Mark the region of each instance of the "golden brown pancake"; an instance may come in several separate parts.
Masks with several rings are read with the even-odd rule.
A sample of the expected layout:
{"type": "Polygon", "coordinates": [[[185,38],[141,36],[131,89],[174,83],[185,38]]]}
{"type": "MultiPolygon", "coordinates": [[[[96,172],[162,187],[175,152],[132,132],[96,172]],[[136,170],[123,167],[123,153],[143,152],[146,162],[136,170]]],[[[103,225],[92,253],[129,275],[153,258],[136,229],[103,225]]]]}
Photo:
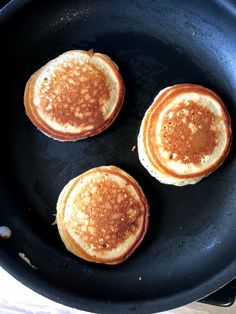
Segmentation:
{"type": "Polygon", "coordinates": [[[138,139],[138,144],[139,158],[144,167],[150,172],[150,174],[163,183],[176,185],[180,186],[190,184],[195,184],[218,168],[223,162],[227,156],[230,150],[232,134],[230,117],[222,100],[212,91],[199,85],[189,84],[179,84],[163,89],[157,96],[145,115],[142,122],[138,139]]]}
{"type": "Polygon", "coordinates": [[[120,110],[124,99],[124,84],[117,66],[108,56],[98,53],[93,53],[93,51],[71,50],[50,61],[31,76],[26,85],[24,97],[24,101],[26,112],[30,119],[36,127],[48,136],[61,141],[73,141],[82,139],[96,135],[109,127],[116,117],[120,110]]]}
{"type": "Polygon", "coordinates": [[[122,262],[128,258],[141,243],[146,233],[148,227],[149,213],[149,208],[147,200],[138,183],[128,174],[119,168],[112,166],[104,166],[92,169],[80,175],[72,180],[65,186],[60,195],[57,204],[57,217],[56,217],[59,233],[67,249],[74,254],[86,260],[97,263],[112,264],[117,264],[122,262]]]}

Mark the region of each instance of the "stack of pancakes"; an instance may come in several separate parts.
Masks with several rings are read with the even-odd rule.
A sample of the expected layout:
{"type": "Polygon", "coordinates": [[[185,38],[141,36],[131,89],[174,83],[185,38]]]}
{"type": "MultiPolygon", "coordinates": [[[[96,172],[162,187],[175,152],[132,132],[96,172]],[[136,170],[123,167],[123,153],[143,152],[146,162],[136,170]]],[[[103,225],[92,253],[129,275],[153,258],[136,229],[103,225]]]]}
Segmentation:
{"type": "Polygon", "coordinates": [[[149,172],[153,176],[162,183],[180,186],[196,183],[220,166],[227,156],[231,145],[231,125],[230,118],[222,100],[212,91],[201,86],[190,84],[180,84],[166,88],[159,93],[145,115],[142,122],[138,139],[138,149],[140,161],[149,172]]]}
{"type": "Polygon", "coordinates": [[[117,66],[108,56],[91,51],[74,50],[67,52],[52,60],[45,65],[32,75],[26,85],[24,99],[26,113],[36,127],[48,136],[61,141],[73,141],[82,139],[96,135],[109,127],[116,117],[120,110],[124,99],[124,84],[117,66]]]}
{"type": "Polygon", "coordinates": [[[117,264],[122,262],[128,258],[131,254],[140,244],[147,230],[149,211],[148,203],[145,196],[137,182],[129,175],[119,168],[112,166],[106,166],[92,169],[73,179],[63,189],[59,197],[57,205],[57,223],[60,235],[67,249],[76,255],[86,260],[98,263],[113,264],[117,264]]]}

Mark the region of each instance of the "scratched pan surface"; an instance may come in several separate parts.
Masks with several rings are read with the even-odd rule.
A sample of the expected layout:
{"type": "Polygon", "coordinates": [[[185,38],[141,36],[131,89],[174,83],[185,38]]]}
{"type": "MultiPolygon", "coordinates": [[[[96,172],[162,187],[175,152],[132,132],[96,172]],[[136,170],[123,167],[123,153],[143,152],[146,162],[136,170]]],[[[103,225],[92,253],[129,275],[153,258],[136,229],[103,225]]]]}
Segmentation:
{"type": "Polygon", "coordinates": [[[10,240],[1,240],[1,265],[23,283],[38,292],[50,298],[73,307],[93,312],[106,313],[150,313],[173,308],[201,298],[225,284],[236,276],[236,216],[235,141],[229,158],[216,172],[195,186],[179,188],[160,184],[148,174],[139,162],[137,152],[130,152],[136,141],[140,124],[144,113],[160,89],[173,84],[185,82],[201,84],[214,90],[222,97],[229,111],[235,130],[236,92],[236,73],[235,68],[236,46],[236,8],[231,1],[127,1],[84,0],[52,1],[22,1],[14,0],[0,12],[1,107],[1,133],[0,224],[9,226],[13,232],[10,240]],[[57,198],[64,185],[72,178],[93,167],[111,164],[119,166],[135,177],[143,188],[151,207],[150,228],[144,242],[134,255],[126,263],[115,266],[107,266],[88,263],[67,252],[59,237],[56,226],[52,226],[57,198]],[[24,113],[23,94],[25,83],[32,73],[52,58],[69,49],[91,49],[108,55],[118,64],[126,86],[126,95],[123,109],[114,123],[108,130],[93,138],[73,143],[61,143],[44,136],[33,126],[24,113]],[[18,252],[23,252],[38,269],[33,269],[18,257],[18,252]]]}

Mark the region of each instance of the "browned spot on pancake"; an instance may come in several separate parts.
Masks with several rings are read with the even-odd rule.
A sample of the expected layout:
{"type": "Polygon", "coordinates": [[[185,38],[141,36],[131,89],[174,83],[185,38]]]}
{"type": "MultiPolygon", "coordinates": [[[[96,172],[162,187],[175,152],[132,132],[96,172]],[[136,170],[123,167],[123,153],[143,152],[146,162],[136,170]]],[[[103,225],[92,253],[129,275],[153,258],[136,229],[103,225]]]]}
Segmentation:
{"type": "Polygon", "coordinates": [[[86,184],[84,184],[74,203],[82,215],[77,215],[77,210],[74,211],[74,219],[72,216],[72,221],[77,222],[74,230],[86,244],[96,251],[108,251],[119,246],[119,243],[123,243],[130,235],[134,235],[140,225],[140,219],[141,219],[145,209],[143,205],[139,201],[134,198],[129,190],[127,185],[121,187],[118,183],[110,180],[108,176],[104,176],[93,181],[91,180],[86,184]]]}
{"type": "Polygon", "coordinates": [[[44,113],[53,120],[61,124],[69,123],[69,124],[74,126],[85,125],[91,125],[93,128],[102,124],[104,120],[101,108],[106,101],[109,100],[110,94],[109,87],[104,73],[94,65],[90,63],[84,63],[83,65],[79,65],[74,61],[70,61],[70,62],[57,68],[54,75],[45,79],[40,90],[41,100],[41,108],[44,113]]]}
{"type": "Polygon", "coordinates": [[[219,133],[216,128],[217,122],[217,117],[207,108],[193,101],[188,101],[179,104],[174,108],[169,110],[166,114],[163,120],[163,126],[161,132],[161,139],[163,146],[170,154],[169,158],[176,161],[178,160],[184,163],[190,163],[199,164],[204,156],[212,153],[218,142],[219,133]]]}

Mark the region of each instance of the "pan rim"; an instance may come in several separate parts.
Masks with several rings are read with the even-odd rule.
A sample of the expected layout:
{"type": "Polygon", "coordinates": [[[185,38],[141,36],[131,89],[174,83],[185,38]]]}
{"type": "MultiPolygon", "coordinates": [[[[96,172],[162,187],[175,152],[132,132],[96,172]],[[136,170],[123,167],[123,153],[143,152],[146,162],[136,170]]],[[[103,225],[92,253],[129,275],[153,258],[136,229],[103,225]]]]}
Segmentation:
{"type": "Polygon", "coordinates": [[[198,285],[190,289],[182,290],[177,293],[157,299],[155,298],[138,302],[132,300],[130,301],[125,301],[97,300],[91,297],[81,297],[77,295],[73,295],[64,289],[42,279],[36,274],[37,270],[29,269],[28,265],[8,259],[6,255],[3,259],[1,255],[1,267],[16,279],[28,288],[41,295],[53,301],[69,307],[94,313],[133,313],[134,311],[138,311],[138,313],[153,313],[158,310],[160,312],[183,306],[202,299],[223,287],[236,278],[235,270],[236,268],[236,261],[232,262],[228,267],[224,269],[219,273],[215,275],[198,285]],[[212,290],[212,286],[214,286],[215,290],[212,290]],[[32,276],[35,279],[32,281],[32,276]]]}

